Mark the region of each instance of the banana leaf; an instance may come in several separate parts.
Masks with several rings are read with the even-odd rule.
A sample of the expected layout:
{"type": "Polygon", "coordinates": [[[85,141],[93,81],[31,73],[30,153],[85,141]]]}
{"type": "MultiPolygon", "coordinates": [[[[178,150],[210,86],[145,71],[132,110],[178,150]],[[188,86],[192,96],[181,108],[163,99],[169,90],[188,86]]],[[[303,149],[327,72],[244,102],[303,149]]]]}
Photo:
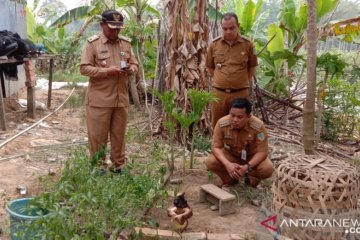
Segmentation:
{"type": "Polygon", "coordinates": [[[82,7],[75,8],[67,12],[60,17],[53,23],[52,22],[51,27],[61,27],[70,23],[75,20],[85,18],[93,14],[95,14],[96,10],[98,11],[98,9],[94,6],[80,6],[82,7]]]}

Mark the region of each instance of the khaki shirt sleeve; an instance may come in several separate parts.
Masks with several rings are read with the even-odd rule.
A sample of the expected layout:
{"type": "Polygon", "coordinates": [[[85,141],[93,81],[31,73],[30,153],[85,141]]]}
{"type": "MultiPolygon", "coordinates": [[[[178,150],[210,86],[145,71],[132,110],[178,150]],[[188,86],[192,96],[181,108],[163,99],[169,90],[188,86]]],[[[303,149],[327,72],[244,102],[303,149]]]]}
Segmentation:
{"type": "Polygon", "coordinates": [[[255,142],[255,153],[258,152],[264,152],[268,153],[268,134],[266,129],[264,125],[262,125],[258,133],[257,134],[255,142]]]}
{"type": "Polygon", "coordinates": [[[132,49],[131,50],[131,55],[129,61],[130,67],[134,73],[138,72],[138,62],[136,58],[132,49]]]}
{"type": "Polygon", "coordinates": [[[213,44],[210,44],[208,50],[207,49],[206,63],[206,67],[213,69],[215,68],[215,66],[213,56],[213,44]]]}
{"type": "Polygon", "coordinates": [[[255,47],[252,43],[250,47],[250,51],[248,65],[249,68],[256,67],[258,64],[257,55],[255,53],[255,47]]]}
{"type": "Polygon", "coordinates": [[[224,132],[222,128],[220,128],[219,121],[218,121],[215,126],[214,129],[212,141],[212,148],[223,148],[224,144],[224,132]]]}
{"type": "Polygon", "coordinates": [[[86,42],[85,46],[84,46],[81,58],[80,68],[80,72],[82,75],[94,78],[103,78],[107,77],[107,70],[106,68],[96,67],[95,62],[95,56],[94,48],[91,43],[87,42],[86,42]]]}

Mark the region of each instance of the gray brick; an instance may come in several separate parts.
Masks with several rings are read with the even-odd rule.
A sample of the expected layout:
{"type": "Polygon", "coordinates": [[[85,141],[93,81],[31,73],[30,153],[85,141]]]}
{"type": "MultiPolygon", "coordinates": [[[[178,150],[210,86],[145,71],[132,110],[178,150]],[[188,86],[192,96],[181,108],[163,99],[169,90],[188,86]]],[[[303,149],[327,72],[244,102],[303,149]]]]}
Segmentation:
{"type": "Polygon", "coordinates": [[[183,233],[182,236],[182,238],[180,239],[185,240],[206,240],[207,238],[206,233],[204,232],[195,232],[191,233],[183,233]]]}
{"type": "Polygon", "coordinates": [[[217,233],[209,234],[211,233],[207,234],[207,240],[231,240],[231,238],[230,234],[215,234],[217,233]]]}

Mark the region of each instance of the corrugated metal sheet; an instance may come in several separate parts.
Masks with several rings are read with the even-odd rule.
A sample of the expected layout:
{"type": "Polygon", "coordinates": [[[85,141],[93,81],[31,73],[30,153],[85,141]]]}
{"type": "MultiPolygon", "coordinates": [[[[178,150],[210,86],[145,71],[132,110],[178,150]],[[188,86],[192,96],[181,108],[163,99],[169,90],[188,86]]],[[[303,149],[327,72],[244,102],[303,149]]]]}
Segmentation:
{"type": "MultiPolygon", "coordinates": [[[[18,33],[22,38],[26,38],[26,13],[24,9],[23,5],[15,1],[5,0],[0,0],[0,30],[6,30],[18,33]]],[[[18,81],[10,81],[5,78],[5,93],[7,97],[17,92],[21,88],[25,86],[25,81],[26,79],[23,65],[18,65],[18,81]]]]}

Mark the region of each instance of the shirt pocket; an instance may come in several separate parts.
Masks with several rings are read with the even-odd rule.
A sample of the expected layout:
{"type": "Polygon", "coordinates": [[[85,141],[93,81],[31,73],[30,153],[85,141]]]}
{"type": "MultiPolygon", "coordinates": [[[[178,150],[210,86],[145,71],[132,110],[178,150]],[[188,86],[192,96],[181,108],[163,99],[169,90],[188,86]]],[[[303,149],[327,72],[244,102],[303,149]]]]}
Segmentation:
{"type": "Polygon", "coordinates": [[[225,60],[225,55],[224,53],[216,52],[214,54],[214,62],[215,64],[219,63],[223,63],[225,60]]]}
{"type": "Polygon", "coordinates": [[[236,62],[237,65],[238,63],[241,69],[247,68],[248,64],[249,56],[247,51],[240,51],[240,53],[235,55],[234,59],[236,62]]]}
{"type": "Polygon", "coordinates": [[[224,142],[224,148],[229,151],[233,148],[233,137],[230,135],[225,135],[223,140],[224,142]]]}
{"type": "Polygon", "coordinates": [[[110,65],[110,53],[108,52],[104,53],[98,53],[96,56],[96,61],[98,66],[105,67],[109,67],[110,65]]]}
{"type": "Polygon", "coordinates": [[[257,147],[256,138],[255,140],[256,134],[249,134],[246,139],[246,152],[247,150],[249,155],[253,155],[255,152],[257,147]]]}

